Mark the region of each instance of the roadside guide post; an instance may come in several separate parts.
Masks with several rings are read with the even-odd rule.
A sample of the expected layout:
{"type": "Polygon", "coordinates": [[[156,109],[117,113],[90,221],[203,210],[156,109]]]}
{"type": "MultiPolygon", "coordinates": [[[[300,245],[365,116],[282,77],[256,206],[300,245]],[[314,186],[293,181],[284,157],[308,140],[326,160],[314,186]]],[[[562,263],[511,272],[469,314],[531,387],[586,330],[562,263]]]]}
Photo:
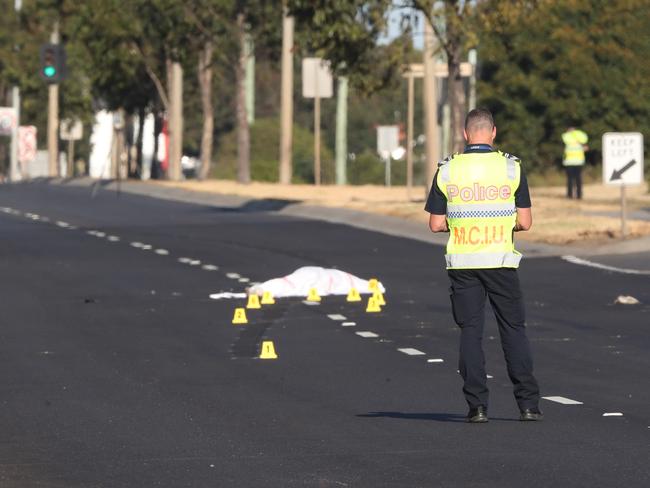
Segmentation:
{"type": "Polygon", "coordinates": [[[332,98],[333,90],[333,82],[329,62],[325,61],[320,58],[304,58],[302,64],[302,85],[303,97],[308,98],[314,98],[314,179],[316,185],[320,185],[321,181],[320,138],[320,98],[332,98]]]}
{"type": "Polygon", "coordinates": [[[602,140],[603,160],[603,183],[609,185],[619,185],[621,190],[621,234],[624,239],[627,234],[626,217],[627,209],[625,188],[629,185],[638,185],[643,183],[644,156],[643,134],[636,132],[619,133],[615,132],[604,133],[602,140]]]}
{"type": "Polygon", "coordinates": [[[391,185],[391,154],[399,148],[399,126],[395,125],[390,125],[388,126],[377,126],[377,151],[385,164],[385,185],[390,188],[391,185]]]}

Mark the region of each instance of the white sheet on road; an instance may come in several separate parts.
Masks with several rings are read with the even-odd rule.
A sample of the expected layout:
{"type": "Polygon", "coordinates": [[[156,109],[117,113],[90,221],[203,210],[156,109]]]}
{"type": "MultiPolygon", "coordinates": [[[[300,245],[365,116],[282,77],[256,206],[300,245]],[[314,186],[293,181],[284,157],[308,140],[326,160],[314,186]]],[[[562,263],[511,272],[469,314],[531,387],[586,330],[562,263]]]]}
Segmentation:
{"type": "MultiPolygon", "coordinates": [[[[311,289],[315,288],[320,296],[335,295],[347,295],[351,288],[356,288],[360,294],[371,294],[368,281],[341,270],[310,266],[298,269],[289,275],[271,280],[252,286],[249,291],[260,295],[266,291],[270,291],[274,297],[306,297],[311,289]]],[[[386,290],[380,281],[379,288],[383,294],[386,290]]]]}

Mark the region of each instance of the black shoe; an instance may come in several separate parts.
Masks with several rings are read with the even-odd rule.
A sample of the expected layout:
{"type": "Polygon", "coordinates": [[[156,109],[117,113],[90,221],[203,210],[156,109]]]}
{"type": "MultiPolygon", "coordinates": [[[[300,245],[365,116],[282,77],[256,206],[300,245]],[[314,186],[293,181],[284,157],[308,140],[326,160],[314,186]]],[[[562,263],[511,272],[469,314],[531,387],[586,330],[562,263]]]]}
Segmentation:
{"type": "Polygon", "coordinates": [[[537,408],[532,408],[530,409],[525,409],[521,411],[520,417],[520,421],[539,421],[543,420],[543,413],[537,408]]]}
{"type": "Polygon", "coordinates": [[[467,417],[467,422],[472,423],[484,423],[488,422],[487,411],[484,406],[478,406],[469,410],[467,417]]]}

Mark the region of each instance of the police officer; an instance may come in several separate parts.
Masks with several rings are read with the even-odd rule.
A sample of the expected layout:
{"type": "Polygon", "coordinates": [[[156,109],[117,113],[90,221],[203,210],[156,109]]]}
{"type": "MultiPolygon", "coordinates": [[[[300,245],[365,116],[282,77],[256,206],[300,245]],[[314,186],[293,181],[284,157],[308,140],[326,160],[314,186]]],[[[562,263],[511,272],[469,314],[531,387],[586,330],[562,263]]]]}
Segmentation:
{"type": "Polygon", "coordinates": [[[573,127],[569,127],[562,135],[562,139],[565,146],[563,162],[567,175],[567,198],[573,198],[574,190],[577,199],[582,199],[582,179],[581,175],[582,169],[585,163],[585,151],[589,149],[587,145],[588,139],[587,133],[573,127]]]}
{"type": "Polygon", "coordinates": [[[463,153],[450,156],[439,164],[425,208],[430,214],[430,229],[434,232],[450,232],[445,258],[451,285],[450,291],[454,320],[461,329],[459,370],[464,382],[463,391],[470,410],[466,419],[472,423],[488,422],[488,394],[484,354],[482,347],[485,301],[489,299],[497,321],[509,376],[514,388],[514,395],[520,411],[520,420],[529,421],[542,420],[543,416],[539,408],[539,388],[533,373],[533,365],[529,343],[526,335],[524,304],[517,273],[521,254],[515,250],[513,240],[514,232],[528,230],[532,225],[531,204],[527,183],[518,158],[495,150],[492,145],[497,133],[491,112],[484,109],[474,109],[466,117],[464,133],[467,144],[463,153]]]}

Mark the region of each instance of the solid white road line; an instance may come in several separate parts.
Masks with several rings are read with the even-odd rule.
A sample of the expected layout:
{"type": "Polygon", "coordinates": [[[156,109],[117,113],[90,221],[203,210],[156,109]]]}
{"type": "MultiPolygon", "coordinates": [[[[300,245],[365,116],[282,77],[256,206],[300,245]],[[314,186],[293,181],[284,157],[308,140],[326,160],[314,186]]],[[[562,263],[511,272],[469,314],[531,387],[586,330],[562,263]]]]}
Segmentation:
{"type": "Polygon", "coordinates": [[[356,323],[354,322],[348,321],[350,322],[343,322],[341,325],[345,327],[349,327],[356,326],[356,323]]]}
{"type": "Polygon", "coordinates": [[[622,417],[623,415],[623,413],[619,412],[607,412],[602,414],[603,417],[622,417]]]}
{"type": "Polygon", "coordinates": [[[638,270],[626,268],[620,268],[612,266],[602,264],[583,259],[572,255],[562,256],[562,259],[568,262],[579,265],[615,272],[627,274],[644,275],[650,275],[650,271],[638,270]]]}
{"type": "Polygon", "coordinates": [[[413,356],[418,355],[425,355],[425,353],[421,351],[414,348],[398,348],[397,350],[405,354],[413,356]]]}
{"type": "Polygon", "coordinates": [[[430,363],[443,363],[444,361],[443,359],[439,358],[434,358],[426,360],[428,361],[426,362],[430,363]]]}
{"type": "Polygon", "coordinates": [[[342,321],[346,320],[346,317],[340,314],[328,314],[328,318],[335,321],[342,321]]]}
{"type": "Polygon", "coordinates": [[[379,337],[378,335],[370,331],[358,331],[360,332],[356,332],[356,334],[364,338],[372,338],[379,337]]]}
{"type": "Polygon", "coordinates": [[[564,397],[560,396],[545,396],[547,397],[542,397],[543,399],[566,405],[581,405],[584,403],[564,397]]]}

